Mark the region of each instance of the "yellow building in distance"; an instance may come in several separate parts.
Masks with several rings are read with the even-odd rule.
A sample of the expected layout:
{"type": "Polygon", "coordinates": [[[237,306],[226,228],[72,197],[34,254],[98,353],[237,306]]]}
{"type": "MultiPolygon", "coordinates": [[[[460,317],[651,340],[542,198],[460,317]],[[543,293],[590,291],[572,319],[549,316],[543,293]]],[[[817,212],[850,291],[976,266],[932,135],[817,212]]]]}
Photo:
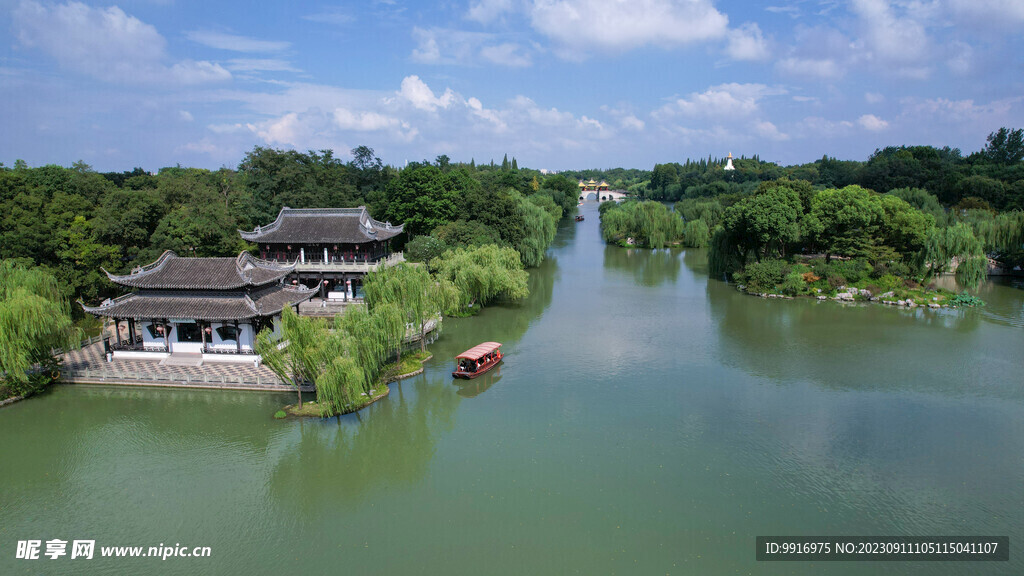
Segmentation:
{"type": "Polygon", "coordinates": [[[597,182],[593,179],[588,180],[590,181],[584,182],[583,180],[579,180],[578,187],[581,192],[595,191],[596,192],[609,190],[609,186],[606,181],[597,182]]]}

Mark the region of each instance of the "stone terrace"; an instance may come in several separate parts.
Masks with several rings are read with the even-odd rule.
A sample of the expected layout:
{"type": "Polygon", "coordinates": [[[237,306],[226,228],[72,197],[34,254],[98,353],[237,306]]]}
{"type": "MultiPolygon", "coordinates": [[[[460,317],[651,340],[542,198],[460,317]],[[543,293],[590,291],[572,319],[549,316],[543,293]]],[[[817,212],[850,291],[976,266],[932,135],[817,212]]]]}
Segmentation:
{"type": "MultiPolygon", "coordinates": [[[[205,362],[199,367],[161,365],[160,360],[131,360],[117,359],[110,363],[105,361],[102,340],[64,355],[61,380],[70,383],[85,383],[166,387],[220,388],[273,391],[295,391],[294,387],[283,383],[270,369],[262,365],[255,367],[252,362],[238,363],[205,362]]],[[[302,386],[303,391],[313,391],[313,386],[302,386]]]]}

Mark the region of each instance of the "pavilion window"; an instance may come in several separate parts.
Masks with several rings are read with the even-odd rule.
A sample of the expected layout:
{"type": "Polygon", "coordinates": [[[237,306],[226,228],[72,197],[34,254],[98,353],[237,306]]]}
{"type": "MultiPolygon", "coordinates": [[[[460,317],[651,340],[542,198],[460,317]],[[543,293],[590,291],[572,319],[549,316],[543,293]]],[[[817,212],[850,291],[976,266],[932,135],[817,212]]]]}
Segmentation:
{"type": "Polygon", "coordinates": [[[177,342],[202,342],[202,337],[201,330],[198,324],[194,323],[183,323],[177,325],[177,342]]]}
{"type": "Polygon", "coordinates": [[[220,339],[225,342],[233,342],[237,341],[238,335],[238,330],[233,326],[221,326],[216,329],[217,333],[220,339]]]}
{"type": "Polygon", "coordinates": [[[156,340],[163,337],[163,335],[157,332],[157,325],[155,322],[146,325],[146,328],[150,335],[153,340],[156,340]]]}

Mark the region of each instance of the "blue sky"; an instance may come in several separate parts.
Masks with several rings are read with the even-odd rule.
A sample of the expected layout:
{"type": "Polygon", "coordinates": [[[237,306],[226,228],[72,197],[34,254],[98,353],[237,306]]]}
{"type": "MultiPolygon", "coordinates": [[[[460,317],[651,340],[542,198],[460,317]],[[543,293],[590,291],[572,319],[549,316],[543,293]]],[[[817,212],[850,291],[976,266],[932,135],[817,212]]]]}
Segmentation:
{"type": "Polygon", "coordinates": [[[346,160],[352,147],[368,144],[390,165],[447,154],[455,161],[499,162],[506,152],[531,168],[652,167],[655,163],[734,153],[790,164],[828,156],[864,160],[876,148],[899,144],[951,145],[967,152],[981,149],[988,133],[1004,126],[1024,128],[1024,0],[889,0],[741,2],[702,0],[478,0],[425,3],[402,1],[256,3],[235,1],[123,0],[116,2],[0,1],[0,162],[68,165],[80,159],[102,171],[169,166],[234,167],[253,146],[332,150],[346,160]]]}

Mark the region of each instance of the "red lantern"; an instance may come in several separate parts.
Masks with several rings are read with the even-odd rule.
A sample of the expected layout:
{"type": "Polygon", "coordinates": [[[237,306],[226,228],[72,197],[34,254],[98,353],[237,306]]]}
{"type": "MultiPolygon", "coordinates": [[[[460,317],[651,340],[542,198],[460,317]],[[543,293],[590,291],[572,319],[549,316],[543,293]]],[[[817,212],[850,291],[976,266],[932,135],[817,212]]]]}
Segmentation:
{"type": "Polygon", "coordinates": [[[210,326],[206,326],[205,328],[205,332],[208,334],[212,334],[212,327],[210,326]]]}
{"type": "Polygon", "coordinates": [[[298,283],[297,280],[292,280],[292,284],[295,285],[299,284],[298,283]]]}
{"type": "Polygon", "coordinates": [[[292,246],[291,245],[287,245],[287,249],[290,250],[292,249],[292,246]]]}
{"type": "Polygon", "coordinates": [[[323,285],[327,286],[329,282],[326,280],[324,280],[323,283],[323,285]]]}
{"type": "Polygon", "coordinates": [[[157,325],[156,328],[157,333],[158,333],[162,334],[164,331],[164,326],[162,325],[157,325]]]}

